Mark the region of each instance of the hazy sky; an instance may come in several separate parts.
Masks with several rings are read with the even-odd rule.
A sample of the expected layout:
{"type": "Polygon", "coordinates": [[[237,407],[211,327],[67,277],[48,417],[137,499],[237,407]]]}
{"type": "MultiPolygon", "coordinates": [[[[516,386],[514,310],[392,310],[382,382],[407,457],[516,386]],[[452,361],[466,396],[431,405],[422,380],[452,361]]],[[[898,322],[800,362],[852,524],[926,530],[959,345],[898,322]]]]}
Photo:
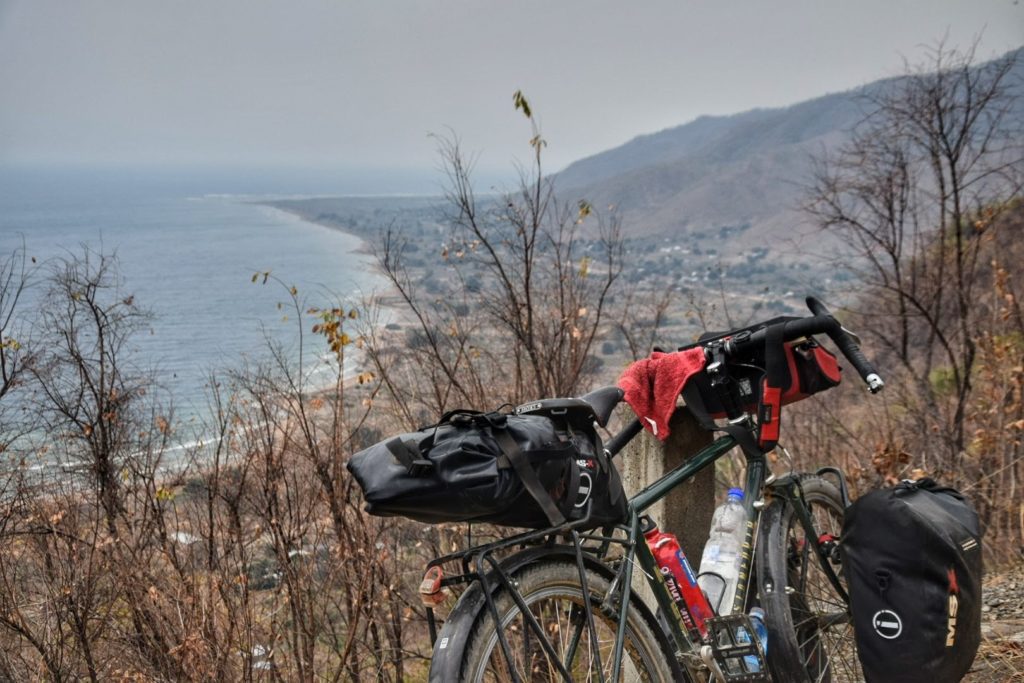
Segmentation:
{"type": "Polygon", "coordinates": [[[435,165],[434,144],[426,134],[453,128],[467,147],[481,152],[481,167],[495,167],[527,154],[528,125],[512,108],[512,92],[523,89],[542,122],[551,169],[623,142],[636,135],[683,123],[699,115],[731,113],[759,106],[780,106],[900,73],[904,57],[916,60],[922,44],[932,44],[948,32],[948,43],[965,45],[980,34],[979,55],[987,58],[1024,44],[1024,4],[1017,0],[719,0],[713,1],[493,0],[0,0],[0,162],[418,167],[435,165]]]}

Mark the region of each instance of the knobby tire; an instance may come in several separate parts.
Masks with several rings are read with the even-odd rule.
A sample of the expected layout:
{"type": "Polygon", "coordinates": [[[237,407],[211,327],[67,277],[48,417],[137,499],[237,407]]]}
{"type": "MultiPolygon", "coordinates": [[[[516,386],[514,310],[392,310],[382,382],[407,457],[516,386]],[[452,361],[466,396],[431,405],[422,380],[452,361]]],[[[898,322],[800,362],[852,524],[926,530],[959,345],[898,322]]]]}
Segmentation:
{"type": "Polygon", "coordinates": [[[864,680],[857,656],[852,623],[847,605],[829,580],[812,545],[822,539],[834,550],[828,560],[846,588],[842,578],[841,553],[836,549],[841,534],[844,511],[840,493],[832,483],[818,476],[805,476],[800,483],[818,538],[808,538],[792,503],[781,497],[775,498],[763,513],[762,522],[767,530],[758,557],[758,573],[760,584],[760,599],[765,610],[768,633],[768,664],[775,680],[790,683],[858,683],[864,680]]]}

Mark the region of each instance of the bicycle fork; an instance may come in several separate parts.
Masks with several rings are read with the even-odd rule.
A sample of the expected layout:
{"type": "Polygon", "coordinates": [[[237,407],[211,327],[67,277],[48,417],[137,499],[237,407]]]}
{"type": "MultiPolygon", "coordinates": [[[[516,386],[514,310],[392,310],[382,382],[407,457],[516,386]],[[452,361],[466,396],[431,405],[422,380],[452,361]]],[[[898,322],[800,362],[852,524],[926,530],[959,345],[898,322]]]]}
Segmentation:
{"type": "MultiPolygon", "coordinates": [[[[799,476],[795,474],[788,474],[775,480],[770,479],[767,483],[773,494],[786,499],[793,508],[799,522],[820,566],[827,579],[845,604],[849,605],[849,595],[843,586],[832,562],[835,543],[834,539],[826,539],[819,536],[804,495],[799,476]]],[[[829,467],[820,469],[816,474],[832,474],[838,478],[844,505],[849,503],[845,479],[838,469],[829,467]]]]}

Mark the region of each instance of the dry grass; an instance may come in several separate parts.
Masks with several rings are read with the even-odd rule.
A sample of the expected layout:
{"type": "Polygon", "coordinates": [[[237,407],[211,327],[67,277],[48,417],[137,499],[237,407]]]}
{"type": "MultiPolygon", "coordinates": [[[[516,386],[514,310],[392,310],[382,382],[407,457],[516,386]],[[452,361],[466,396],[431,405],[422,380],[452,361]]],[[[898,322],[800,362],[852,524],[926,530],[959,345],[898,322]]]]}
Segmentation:
{"type": "Polygon", "coordinates": [[[1011,681],[1024,681],[1024,619],[1013,622],[999,622],[999,625],[1006,628],[995,629],[988,635],[983,637],[982,643],[974,663],[969,673],[963,680],[968,683],[1005,683],[1011,681]]]}

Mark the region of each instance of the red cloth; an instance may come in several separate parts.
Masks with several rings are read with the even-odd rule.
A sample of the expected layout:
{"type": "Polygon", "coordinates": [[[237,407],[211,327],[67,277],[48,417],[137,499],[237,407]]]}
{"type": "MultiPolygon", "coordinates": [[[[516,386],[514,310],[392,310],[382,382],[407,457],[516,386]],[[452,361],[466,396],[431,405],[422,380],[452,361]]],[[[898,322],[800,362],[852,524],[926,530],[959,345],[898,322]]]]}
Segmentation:
{"type": "Polygon", "coordinates": [[[645,427],[661,440],[667,439],[670,431],[668,423],[676,407],[677,399],[689,377],[703,369],[706,363],[704,352],[700,346],[689,350],[669,353],[653,352],[650,357],[633,363],[622,373],[617,385],[625,391],[625,398],[645,427]]]}

